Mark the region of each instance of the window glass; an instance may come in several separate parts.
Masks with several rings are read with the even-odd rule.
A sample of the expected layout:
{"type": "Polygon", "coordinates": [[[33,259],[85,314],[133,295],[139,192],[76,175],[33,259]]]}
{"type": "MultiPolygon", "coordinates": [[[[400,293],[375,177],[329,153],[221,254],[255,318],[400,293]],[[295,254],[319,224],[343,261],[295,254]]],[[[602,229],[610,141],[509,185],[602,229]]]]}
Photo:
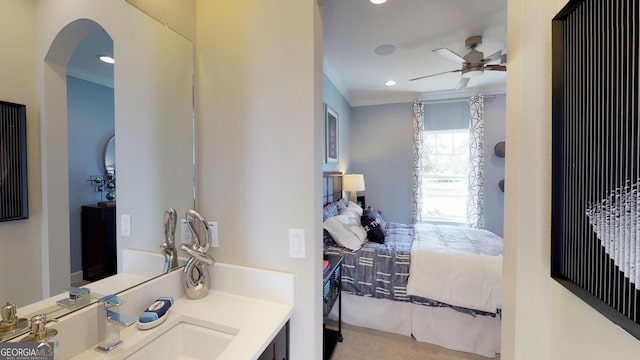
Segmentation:
{"type": "Polygon", "coordinates": [[[466,223],[467,191],[467,168],[469,160],[469,135],[467,129],[458,129],[442,131],[424,131],[424,153],[423,164],[424,168],[423,179],[423,220],[428,221],[441,221],[455,223],[466,223]]]}

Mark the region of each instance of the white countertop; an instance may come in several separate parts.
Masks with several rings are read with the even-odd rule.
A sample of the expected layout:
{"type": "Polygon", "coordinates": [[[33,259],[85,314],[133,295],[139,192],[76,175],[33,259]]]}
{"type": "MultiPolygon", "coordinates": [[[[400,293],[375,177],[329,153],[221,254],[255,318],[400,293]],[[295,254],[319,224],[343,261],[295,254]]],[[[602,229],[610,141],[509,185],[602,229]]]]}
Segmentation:
{"type": "Polygon", "coordinates": [[[243,360],[257,359],[291,317],[294,311],[293,298],[294,275],[290,274],[246,267],[218,263],[209,268],[213,287],[205,298],[193,300],[185,296],[180,281],[181,272],[172,272],[118,295],[127,302],[120,309],[123,314],[137,318],[138,314],[160,296],[173,296],[175,300],[164,322],[153,329],[141,330],[135,325],[121,329],[120,337],[123,342],[115,349],[107,353],[95,350],[97,335],[97,311],[103,311],[97,305],[90,306],[62,319],[50,326],[59,330],[61,353],[62,357],[74,360],[95,359],[122,359],[132,354],[163,333],[182,321],[230,333],[235,335],[231,341],[217,359],[243,360]]]}
{"type": "Polygon", "coordinates": [[[184,320],[205,326],[210,325],[222,331],[226,328],[232,333],[237,330],[237,334],[218,359],[222,360],[257,359],[289,319],[293,311],[293,306],[284,304],[250,298],[217,291],[210,291],[209,295],[201,299],[192,300],[185,297],[177,299],[169,311],[167,320],[155,328],[147,330],[139,330],[135,324],[121,331],[122,344],[110,352],[104,353],[92,348],[81,353],[71,359],[79,360],[121,359],[128,356],[171,327],[184,320]]]}

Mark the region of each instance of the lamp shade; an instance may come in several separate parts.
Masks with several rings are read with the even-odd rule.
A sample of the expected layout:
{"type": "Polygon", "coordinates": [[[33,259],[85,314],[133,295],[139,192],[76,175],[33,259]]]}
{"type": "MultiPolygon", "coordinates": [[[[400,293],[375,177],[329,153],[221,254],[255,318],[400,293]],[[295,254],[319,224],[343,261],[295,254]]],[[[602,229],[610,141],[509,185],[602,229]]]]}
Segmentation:
{"type": "Polygon", "coordinates": [[[364,177],[363,174],[352,174],[348,175],[343,175],[343,191],[348,191],[352,192],[359,191],[364,191],[365,189],[364,177]]]}

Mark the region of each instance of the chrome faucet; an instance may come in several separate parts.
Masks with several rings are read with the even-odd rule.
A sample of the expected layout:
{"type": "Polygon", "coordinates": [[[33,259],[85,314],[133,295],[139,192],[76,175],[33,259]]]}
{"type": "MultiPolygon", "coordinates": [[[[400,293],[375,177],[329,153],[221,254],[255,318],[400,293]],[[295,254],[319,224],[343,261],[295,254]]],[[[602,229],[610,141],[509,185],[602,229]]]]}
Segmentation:
{"type": "Polygon", "coordinates": [[[125,303],[124,301],[114,295],[109,295],[99,299],[98,320],[98,334],[99,342],[97,349],[104,352],[107,352],[112,350],[122,343],[120,339],[120,328],[132,325],[135,321],[135,319],[119,313],[119,306],[125,303]]]}
{"type": "Polygon", "coordinates": [[[176,210],[172,208],[168,208],[165,212],[163,218],[165,241],[161,246],[164,253],[165,259],[163,273],[166,273],[179,266],[177,250],[175,244],[175,233],[177,218],[176,210]]]}
{"type": "Polygon", "coordinates": [[[207,253],[211,243],[210,232],[208,224],[205,218],[194,210],[188,210],[186,214],[186,220],[192,234],[192,246],[181,245],[181,249],[188,253],[191,257],[188,261],[183,270],[183,285],[186,295],[191,299],[198,299],[207,295],[209,290],[209,281],[207,265],[213,265],[215,262],[207,253]],[[204,239],[199,235],[203,234],[204,239]]]}

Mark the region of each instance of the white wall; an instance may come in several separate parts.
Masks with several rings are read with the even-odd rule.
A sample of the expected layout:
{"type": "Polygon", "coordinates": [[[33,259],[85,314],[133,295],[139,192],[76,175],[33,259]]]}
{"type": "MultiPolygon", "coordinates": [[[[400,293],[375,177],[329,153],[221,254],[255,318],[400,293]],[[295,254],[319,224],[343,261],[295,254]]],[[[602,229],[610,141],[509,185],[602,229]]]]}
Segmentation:
{"type": "Polygon", "coordinates": [[[295,312],[291,320],[291,359],[320,359],[322,352],[321,242],[322,100],[322,35],[320,14],[315,0],[255,1],[251,0],[221,1],[201,0],[196,3],[197,75],[198,210],[207,218],[218,222],[220,246],[209,251],[217,261],[295,273],[295,312]],[[288,232],[290,228],[304,229],[306,236],[306,259],[289,259],[288,232]]]}
{"type": "Polygon", "coordinates": [[[196,31],[195,16],[195,0],[166,0],[162,1],[150,0],[125,0],[143,11],[192,41],[195,42],[196,31]]]}
{"type": "Polygon", "coordinates": [[[565,1],[557,0],[548,2],[515,0],[508,0],[508,50],[506,154],[505,233],[504,280],[502,334],[502,359],[582,359],[636,359],[640,353],[640,342],[594,310],[550,278],[550,205],[551,183],[551,19],[565,5],[565,1]]]}
{"type": "Polygon", "coordinates": [[[39,107],[36,90],[35,72],[36,60],[36,41],[33,5],[32,1],[0,0],[0,40],[2,47],[0,54],[0,100],[27,105],[27,116],[28,196],[29,219],[5,222],[0,222],[0,262],[5,270],[0,272],[0,302],[4,303],[8,301],[21,306],[42,298],[42,289],[39,285],[41,277],[40,248],[41,204],[40,193],[40,141],[39,107]],[[31,286],[26,286],[23,279],[14,275],[19,270],[24,276],[35,280],[31,286]]]}

